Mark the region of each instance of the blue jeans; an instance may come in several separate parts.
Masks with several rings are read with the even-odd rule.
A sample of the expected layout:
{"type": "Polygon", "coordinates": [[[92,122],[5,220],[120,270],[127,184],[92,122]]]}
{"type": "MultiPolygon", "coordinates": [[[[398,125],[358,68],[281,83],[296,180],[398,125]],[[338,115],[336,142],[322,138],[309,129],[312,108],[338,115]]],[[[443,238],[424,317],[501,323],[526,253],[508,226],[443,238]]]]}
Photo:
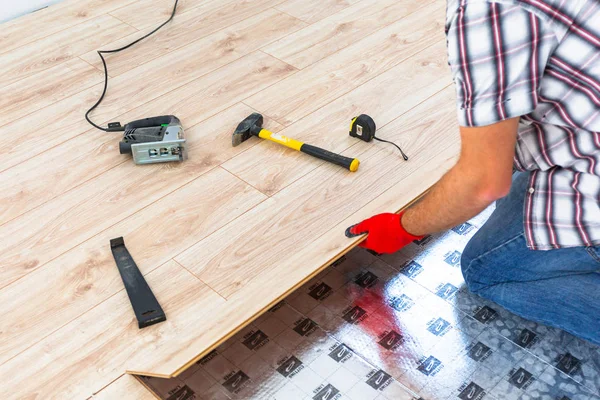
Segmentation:
{"type": "Polygon", "coordinates": [[[473,292],[498,304],[510,311],[527,319],[560,328],[574,335],[600,345],[600,247],[583,247],[559,249],[546,251],[534,251],[527,248],[523,225],[524,198],[529,178],[529,173],[518,173],[513,176],[513,182],[510,194],[497,202],[497,208],[486,223],[474,236],[465,249],[461,261],[462,272],[469,289],[473,292]]]}

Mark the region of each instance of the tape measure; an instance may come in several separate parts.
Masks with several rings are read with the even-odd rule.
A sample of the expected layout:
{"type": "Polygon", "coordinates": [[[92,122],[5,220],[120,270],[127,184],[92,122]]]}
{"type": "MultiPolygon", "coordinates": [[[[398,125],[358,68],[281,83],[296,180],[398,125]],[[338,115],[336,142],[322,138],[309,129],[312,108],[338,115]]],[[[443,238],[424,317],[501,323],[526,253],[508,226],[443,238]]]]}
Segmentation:
{"type": "Polygon", "coordinates": [[[375,122],[372,117],[365,114],[362,114],[357,117],[353,118],[350,125],[350,129],[349,136],[357,138],[366,142],[370,142],[374,139],[378,141],[391,144],[395,146],[400,152],[404,160],[408,161],[408,157],[406,155],[398,145],[392,142],[385,140],[379,138],[375,136],[376,132],[376,126],[375,122]]]}

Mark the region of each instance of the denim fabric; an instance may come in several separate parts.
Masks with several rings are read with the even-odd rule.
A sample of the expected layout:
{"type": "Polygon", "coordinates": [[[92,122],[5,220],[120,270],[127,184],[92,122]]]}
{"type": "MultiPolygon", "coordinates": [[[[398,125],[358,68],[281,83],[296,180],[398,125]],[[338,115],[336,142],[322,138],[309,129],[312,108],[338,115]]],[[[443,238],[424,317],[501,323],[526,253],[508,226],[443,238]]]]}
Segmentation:
{"type": "Polygon", "coordinates": [[[593,343],[600,345],[600,247],[579,247],[542,251],[535,251],[527,248],[523,225],[524,198],[530,173],[516,173],[513,177],[513,182],[510,194],[497,202],[497,208],[487,222],[474,236],[467,246],[462,256],[461,265],[464,278],[470,291],[495,302],[512,312],[525,318],[559,328],[593,343]]]}

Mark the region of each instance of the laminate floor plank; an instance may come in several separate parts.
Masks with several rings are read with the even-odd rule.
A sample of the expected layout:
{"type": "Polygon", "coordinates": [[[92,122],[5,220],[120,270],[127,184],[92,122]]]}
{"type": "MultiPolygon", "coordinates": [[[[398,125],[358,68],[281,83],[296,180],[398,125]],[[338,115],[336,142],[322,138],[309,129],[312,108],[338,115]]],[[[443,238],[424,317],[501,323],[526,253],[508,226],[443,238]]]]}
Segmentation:
{"type": "Polygon", "coordinates": [[[360,1],[361,0],[287,0],[275,7],[275,8],[292,16],[300,19],[308,23],[312,24],[339,12],[352,5],[360,1]]]}
{"type": "Polygon", "coordinates": [[[147,389],[133,376],[128,374],[125,374],[102,390],[93,397],[94,400],[157,400],[158,398],[154,396],[153,392],[147,389]]]}
{"type": "Polygon", "coordinates": [[[195,318],[200,318],[225,301],[175,262],[170,261],[145,276],[167,316],[167,321],[139,330],[126,292],[122,290],[77,319],[25,351],[18,357],[0,366],[0,375],[3,379],[0,388],[0,399],[32,397],[31,393],[41,395],[45,399],[84,399],[99,391],[122,374],[127,364],[148,353],[160,352],[162,347],[169,346],[182,335],[187,336],[194,333],[189,331],[189,316],[192,311],[195,318]],[[49,352],[54,355],[61,353],[61,357],[48,357],[49,352]]]}
{"type": "MultiPolygon", "coordinates": [[[[280,33],[284,36],[307,25],[292,17],[280,14],[274,10],[268,10],[281,0],[261,0],[249,2],[244,0],[228,1],[209,1],[191,12],[181,15],[177,14],[175,19],[168,25],[168,29],[161,30],[159,34],[151,36],[125,52],[107,54],[106,57],[110,76],[117,76],[134,68],[205,37],[219,31],[223,31],[219,43],[227,49],[233,49],[238,42],[247,42],[254,37],[261,40],[265,35],[267,28],[280,33]],[[250,29],[254,24],[254,32],[250,29]],[[258,28],[262,28],[262,32],[258,32],[258,28]]],[[[142,34],[134,33],[106,46],[108,48],[119,48],[133,41],[142,34]]],[[[96,52],[92,51],[80,57],[97,68],[102,70],[102,63],[96,52]]],[[[204,63],[203,58],[197,57],[197,63],[204,63]]],[[[274,33],[271,38],[279,38],[274,33]]],[[[173,57],[180,57],[180,54],[174,54],[173,57]]],[[[262,41],[261,46],[269,43],[262,41]]]]}
{"type": "MultiPolygon", "coordinates": [[[[30,76],[49,69],[64,62],[123,37],[135,31],[132,27],[111,16],[101,15],[90,20],[10,51],[3,54],[0,60],[0,70],[2,74],[0,78],[0,88],[30,76]]],[[[40,79],[40,85],[44,79],[52,79],[51,76],[38,75],[40,79]]]]}
{"type": "Polygon", "coordinates": [[[66,0],[61,2],[2,24],[0,32],[0,54],[3,54],[61,31],[103,15],[113,10],[128,5],[136,0],[66,0]]]}
{"type": "MultiPolygon", "coordinates": [[[[445,60],[444,45],[440,43],[432,46],[412,57],[347,94],[341,97],[283,130],[281,134],[336,152],[344,151],[359,140],[348,136],[350,120],[360,114],[369,114],[380,127],[384,125],[451,83],[445,60]]],[[[225,168],[268,195],[273,195],[318,166],[322,161],[269,142],[261,142],[255,147],[223,164],[225,168]]],[[[251,101],[255,96],[247,104],[269,116],[273,115],[251,101]]],[[[410,157],[412,151],[410,147],[399,143],[410,157]]]]}
{"type": "MultiPolygon", "coordinates": [[[[292,19],[279,13],[268,10],[260,14],[241,22],[239,26],[232,26],[228,32],[217,32],[182,48],[170,54],[147,63],[110,80],[110,85],[104,101],[91,115],[92,120],[104,126],[108,122],[127,117],[131,120],[146,117],[150,114],[143,108],[136,113],[124,115],[132,110],[177,89],[246,55],[293,30],[295,25],[288,25],[292,19]]],[[[9,168],[89,130],[90,126],[83,117],[86,112],[99,98],[103,85],[100,84],[9,124],[0,126],[0,137],[18,130],[20,139],[15,145],[0,148],[0,171],[9,168]]],[[[155,111],[160,115],[173,112],[165,106],[155,111]]],[[[252,63],[246,59],[246,69],[251,69],[252,63]]],[[[184,120],[183,123],[190,127],[189,122],[184,120]]],[[[239,73],[237,77],[246,76],[239,73]]],[[[128,120],[122,119],[123,124],[128,120]]]]}
{"type": "Polygon", "coordinates": [[[82,60],[76,58],[7,86],[0,88],[0,108],[2,112],[0,116],[0,123],[3,125],[23,117],[31,113],[74,95],[98,83],[102,82],[103,76],[100,72],[82,60]]]}
{"type": "Polygon", "coordinates": [[[289,125],[373,78],[433,44],[443,42],[443,27],[442,22],[444,8],[436,4],[432,4],[334,54],[323,60],[304,69],[297,74],[258,94],[247,100],[248,104],[284,124],[289,125]]]}
{"type": "Polygon", "coordinates": [[[159,164],[142,167],[134,165],[131,161],[125,162],[78,187],[11,221],[0,227],[0,263],[3,267],[0,271],[0,288],[5,287],[98,233],[151,204],[235,155],[247,149],[247,147],[232,148],[231,143],[232,120],[221,120],[215,125],[214,118],[223,118],[219,114],[189,133],[189,145],[190,159],[181,164],[159,164]],[[207,127],[212,127],[214,131],[206,131],[207,127]]]}
{"type": "MultiPolygon", "coordinates": [[[[1,320],[0,364],[7,362],[23,351],[118,292],[123,286],[110,249],[109,240],[123,235],[127,247],[143,274],[148,273],[264,200],[265,196],[225,171],[217,167],[174,192],[116,224],[36,270],[22,279],[0,290],[0,296],[8,307],[6,317],[1,320]],[[37,290],[27,290],[33,287],[37,290]]],[[[52,352],[53,357],[63,357],[61,353],[52,352]]],[[[11,378],[0,374],[4,381],[11,378]]]]}
{"type": "MultiPolygon", "coordinates": [[[[124,162],[130,162],[130,156],[119,154],[118,143],[121,139],[119,134],[107,133],[93,129],[89,131],[0,173],[0,202],[8,204],[0,209],[0,232],[2,232],[1,225],[22,215],[124,162]]],[[[162,115],[168,112],[175,114],[182,120],[186,127],[191,127],[203,120],[235,104],[242,99],[278,81],[293,72],[293,68],[265,54],[259,52],[250,55],[221,69],[209,74],[120,116],[118,120],[124,121],[142,118],[146,115],[162,115]],[[235,75],[235,79],[223,79],[235,75]]]]}
{"type": "MultiPolygon", "coordinates": [[[[315,23],[266,47],[264,51],[298,68],[302,69],[348,46],[378,30],[398,20],[415,11],[427,3],[417,2],[409,0],[363,0],[329,17],[315,23]]],[[[354,62],[368,56],[361,53],[355,54],[354,62]]]]}
{"type": "Polygon", "coordinates": [[[360,142],[355,147],[356,153],[368,161],[362,174],[353,174],[330,165],[324,165],[290,187],[259,205],[174,259],[199,277],[212,269],[211,275],[219,269],[223,275],[216,285],[223,295],[233,289],[224,306],[216,308],[209,318],[198,323],[197,335],[165,360],[130,364],[130,371],[142,374],[149,372],[163,376],[176,375],[204,356],[243,326],[303,283],[309,280],[336,259],[357,244],[358,239],[350,240],[343,233],[348,226],[376,212],[397,211],[418,196],[444,174],[456,160],[459,149],[458,131],[453,103],[453,88],[447,88],[417,107],[411,113],[401,117],[382,129],[382,134],[394,140],[404,139],[414,144],[418,151],[408,164],[398,158],[392,149],[360,142]],[[257,274],[251,277],[250,270],[257,274]],[[192,357],[193,352],[202,349],[192,357]]]}
{"type": "MultiPolygon", "coordinates": [[[[139,0],[119,8],[109,13],[122,21],[140,30],[144,30],[152,28],[159,25],[170,17],[174,6],[175,0],[139,0]]],[[[196,14],[202,14],[208,9],[213,9],[221,7],[233,0],[179,0],[177,10],[176,17],[182,17],[183,15],[191,13],[196,14]]]]}

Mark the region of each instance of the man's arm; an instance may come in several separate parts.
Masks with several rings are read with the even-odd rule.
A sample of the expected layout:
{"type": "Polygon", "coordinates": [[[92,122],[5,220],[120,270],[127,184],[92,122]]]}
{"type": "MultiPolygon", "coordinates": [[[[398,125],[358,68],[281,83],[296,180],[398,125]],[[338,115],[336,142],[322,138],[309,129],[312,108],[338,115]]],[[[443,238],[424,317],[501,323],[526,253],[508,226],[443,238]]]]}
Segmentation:
{"type": "Polygon", "coordinates": [[[460,158],[456,165],[416,204],[400,214],[379,214],[349,228],[345,234],[350,237],[368,233],[367,239],[359,245],[380,253],[392,253],[424,235],[447,229],[466,221],[480,212],[497,199],[505,196],[509,192],[512,178],[512,166],[519,118],[513,118],[489,126],[474,128],[461,128],[462,141],[460,158]]]}
{"type": "Polygon", "coordinates": [[[513,118],[489,126],[472,128],[461,127],[461,154],[457,163],[418,203],[406,210],[401,221],[404,229],[415,236],[419,236],[449,229],[475,216],[496,200],[508,194],[511,185],[513,160],[515,148],[519,118],[513,118]]]}

